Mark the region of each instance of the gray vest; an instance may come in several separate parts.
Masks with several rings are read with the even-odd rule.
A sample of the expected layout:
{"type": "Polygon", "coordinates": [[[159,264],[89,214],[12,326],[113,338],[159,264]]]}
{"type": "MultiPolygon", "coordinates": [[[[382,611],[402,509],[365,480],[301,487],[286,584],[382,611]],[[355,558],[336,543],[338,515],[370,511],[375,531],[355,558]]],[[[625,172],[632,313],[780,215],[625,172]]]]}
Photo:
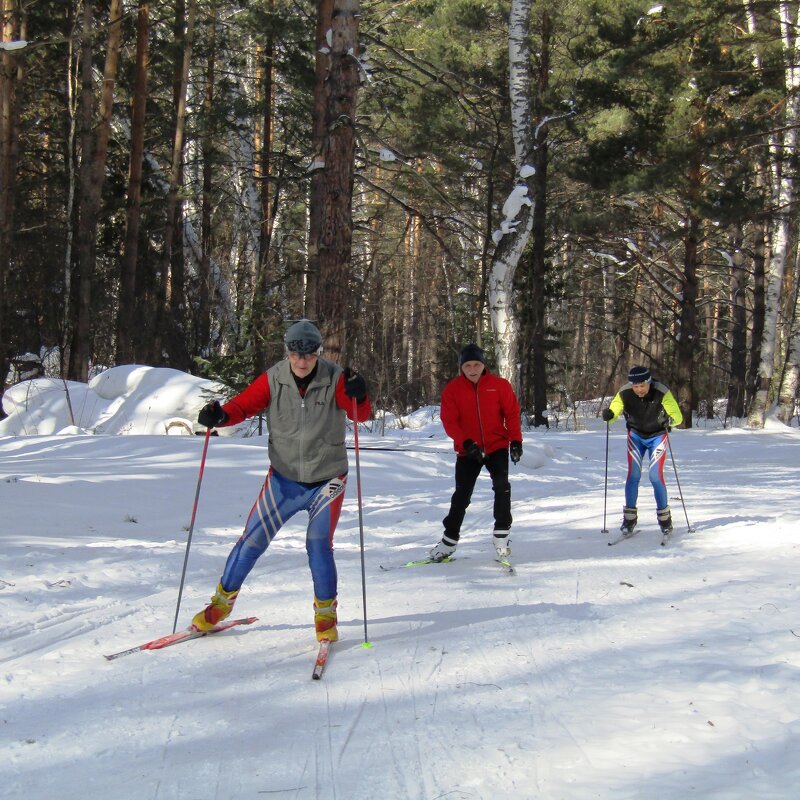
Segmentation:
{"type": "Polygon", "coordinates": [[[271,466],[280,474],[292,480],[305,483],[321,482],[347,472],[348,464],[345,442],[346,413],[336,405],[335,388],[343,369],[332,362],[319,358],[316,374],[307,389],[305,397],[301,397],[291,372],[289,360],[282,360],[267,371],[271,399],[267,411],[268,449],[271,466]]]}

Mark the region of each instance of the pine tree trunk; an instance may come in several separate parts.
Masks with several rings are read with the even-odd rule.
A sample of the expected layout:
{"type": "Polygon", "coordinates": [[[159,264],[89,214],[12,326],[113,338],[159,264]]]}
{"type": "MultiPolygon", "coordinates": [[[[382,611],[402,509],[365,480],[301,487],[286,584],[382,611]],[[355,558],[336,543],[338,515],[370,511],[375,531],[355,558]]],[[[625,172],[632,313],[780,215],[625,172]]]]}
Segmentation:
{"type": "MultiPolygon", "coordinates": [[[[15,213],[15,178],[18,155],[18,125],[19,111],[16,91],[23,76],[22,63],[12,51],[3,50],[0,54],[0,419],[3,415],[1,404],[5,377],[14,354],[11,349],[13,338],[8,328],[12,304],[7,285],[13,250],[13,228],[15,213]]],[[[0,35],[1,41],[14,41],[19,39],[22,32],[19,15],[19,8],[14,0],[0,0],[2,29],[0,35]]]]}
{"type": "Polygon", "coordinates": [[[760,221],[755,224],[753,232],[752,293],[752,305],[750,329],[750,344],[748,350],[748,362],[745,391],[745,414],[752,406],[758,386],[758,374],[760,359],[760,347],[763,335],[765,320],[766,296],[766,254],[767,226],[760,221]]]}
{"type": "Polygon", "coordinates": [[[696,405],[694,381],[694,367],[699,338],[697,306],[698,290],[698,254],[699,220],[694,215],[690,215],[686,223],[686,234],[684,238],[684,258],[680,307],[680,333],[677,345],[677,361],[676,398],[684,417],[684,427],[692,428],[692,413],[696,405]]]}
{"type": "MultiPolygon", "coordinates": [[[[261,213],[261,220],[258,258],[252,305],[253,357],[256,373],[268,369],[267,341],[277,320],[270,316],[269,301],[271,293],[270,261],[275,208],[277,196],[273,197],[274,189],[272,179],[272,154],[274,121],[273,117],[275,97],[275,38],[270,34],[263,49],[259,50],[258,59],[262,72],[260,81],[263,109],[259,142],[256,149],[260,151],[258,171],[261,213]]],[[[269,9],[274,10],[274,0],[269,0],[269,9]]]]}
{"type": "Polygon", "coordinates": [[[84,0],[81,48],[81,87],[79,111],[80,150],[81,154],[78,177],[79,197],[77,247],[77,281],[73,281],[74,302],[70,304],[73,312],[72,335],[67,376],[71,380],[86,381],[88,373],[89,349],[89,317],[91,274],[87,272],[94,257],[93,242],[88,228],[91,218],[88,213],[91,188],[92,131],[93,123],[93,91],[91,37],[93,26],[93,0],[84,0]]]}
{"type": "Polygon", "coordinates": [[[349,295],[351,281],[352,219],[357,91],[359,83],[359,64],[358,21],[361,6],[358,0],[319,0],[316,39],[317,46],[313,125],[314,159],[312,166],[306,316],[316,319],[323,333],[326,353],[335,361],[342,359],[346,336],[350,326],[349,295]]]}
{"type": "Polygon", "coordinates": [[[105,173],[122,27],[122,0],[110,0],[107,48],[99,108],[99,120],[94,138],[92,56],[91,43],[94,3],[86,0],[83,20],[81,69],[82,79],[81,118],[82,125],[81,184],[78,236],[78,289],[73,340],[70,355],[69,375],[73,380],[86,381],[92,350],[92,296],[96,265],[96,239],[105,173]]]}
{"type": "Polygon", "coordinates": [[[747,326],[746,288],[747,284],[747,275],[744,265],[744,254],[742,250],[742,242],[743,238],[741,229],[737,229],[732,236],[731,247],[733,254],[730,285],[731,323],[730,337],[731,347],[730,362],[731,366],[726,413],[726,418],[731,417],[740,418],[744,416],[745,410],[747,326]]]}
{"type": "MultiPolygon", "coordinates": [[[[531,256],[533,264],[531,285],[533,313],[532,339],[533,377],[533,418],[534,426],[546,425],[548,379],[547,364],[547,326],[546,322],[547,302],[547,250],[546,229],[549,149],[546,139],[546,125],[540,132],[540,141],[533,154],[535,173],[532,178],[534,203],[533,207],[532,248],[531,256]]],[[[539,45],[539,66],[537,98],[544,96],[549,89],[550,69],[550,44],[552,29],[550,15],[545,11],[541,17],[542,23],[539,45]]]]}
{"type": "Polygon", "coordinates": [[[126,224],[123,256],[121,260],[119,299],[117,320],[116,357],[117,364],[134,363],[140,351],[140,330],[144,327],[135,323],[140,317],[137,313],[142,302],[137,296],[138,250],[141,215],[142,174],[144,151],[148,72],[149,0],[139,0],[137,19],[136,55],[132,107],[131,142],[126,209],[126,224]]]}
{"type": "Polygon", "coordinates": [[[162,320],[158,330],[162,339],[154,354],[155,363],[163,363],[165,354],[167,363],[179,369],[189,369],[189,362],[183,316],[185,298],[182,224],[183,216],[178,197],[183,178],[183,152],[184,148],[189,71],[192,55],[197,4],[195,0],[189,0],[185,21],[185,34],[183,28],[184,21],[182,9],[178,8],[176,18],[176,39],[182,43],[182,61],[175,80],[175,123],[166,210],[164,246],[161,263],[162,282],[162,320]]]}
{"type": "Polygon", "coordinates": [[[210,10],[206,44],[207,50],[205,92],[203,100],[203,111],[207,126],[202,138],[201,146],[202,170],[201,229],[201,250],[198,271],[198,306],[195,317],[196,326],[195,349],[197,353],[205,353],[210,346],[211,328],[211,291],[212,203],[213,173],[215,165],[213,136],[214,127],[211,122],[213,111],[217,53],[216,40],[216,28],[217,16],[215,7],[210,10]]]}

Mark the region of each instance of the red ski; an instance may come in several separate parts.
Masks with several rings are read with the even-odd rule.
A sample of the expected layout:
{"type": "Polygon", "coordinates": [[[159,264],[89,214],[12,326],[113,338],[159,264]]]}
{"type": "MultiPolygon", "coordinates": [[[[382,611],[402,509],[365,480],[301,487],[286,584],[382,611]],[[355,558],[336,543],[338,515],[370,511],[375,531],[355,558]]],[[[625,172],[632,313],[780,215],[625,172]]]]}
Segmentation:
{"type": "Polygon", "coordinates": [[[321,679],[326,666],[332,643],[329,640],[325,639],[320,641],[318,654],[312,674],[312,679],[317,680],[321,679]]]}
{"type": "Polygon", "coordinates": [[[256,616],[224,621],[208,631],[199,631],[192,627],[159,638],[120,652],[103,656],[108,660],[111,660],[137,652],[145,650],[158,650],[179,643],[217,633],[239,625],[248,625],[257,621],[256,616]]]}

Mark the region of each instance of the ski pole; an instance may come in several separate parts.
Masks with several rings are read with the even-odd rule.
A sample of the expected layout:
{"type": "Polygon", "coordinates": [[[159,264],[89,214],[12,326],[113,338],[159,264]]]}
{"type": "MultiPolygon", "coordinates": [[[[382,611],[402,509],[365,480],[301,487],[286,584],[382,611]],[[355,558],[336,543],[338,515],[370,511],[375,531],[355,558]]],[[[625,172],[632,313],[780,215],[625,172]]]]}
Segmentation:
{"type": "Polygon", "coordinates": [[[357,494],[359,527],[361,567],[363,610],[364,618],[364,647],[370,647],[367,630],[367,610],[365,564],[364,532],[363,519],[363,507],[361,485],[359,444],[357,400],[353,397],[354,450],[355,448],[357,494]]]}
{"type": "Polygon", "coordinates": [[[696,529],[690,524],[679,479],[675,460],[670,440],[669,433],[665,432],[666,437],[677,485],[684,513],[686,519],[688,532],[695,532],[696,529]]]}
{"type": "Polygon", "coordinates": [[[199,471],[194,503],[191,517],[181,578],[173,627],[173,634],[176,631],[187,566],[190,548],[198,505],[199,496],[209,442],[212,428],[208,427],[206,432],[199,471]]]}
{"type": "Polygon", "coordinates": [[[608,467],[609,443],[609,438],[610,424],[606,421],[605,459],[604,495],[603,527],[601,532],[607,535],[608,531],[606,524],[607,504],[608,467]]]}

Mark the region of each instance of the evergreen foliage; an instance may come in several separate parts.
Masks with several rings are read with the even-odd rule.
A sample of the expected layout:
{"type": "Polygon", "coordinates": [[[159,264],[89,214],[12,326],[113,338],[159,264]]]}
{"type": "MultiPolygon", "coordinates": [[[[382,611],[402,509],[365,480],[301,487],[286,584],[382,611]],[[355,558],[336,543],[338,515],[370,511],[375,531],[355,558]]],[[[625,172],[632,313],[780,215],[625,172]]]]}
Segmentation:
{"type": "MultiPolygon", "coordinates": [[[[776,207],[775,183],[797,160],[774,147],[789,93],[776,0],[749,4],[727,0],[679,0],[660,6],[635,0],[542,0],[533,4],[531,31],[534,126],[544,125],[545,219],[516,274],[516,311],[521,322],[519,394],[531,416],[541,417],[541,390],[551,402],[609,395],[634,361],[648,363],[675,391],[686,411],[744,393],[751,397],[764,288],[762,276],[776,222],[788,214],[796,229],[797,208],[776,207]],[[540,347],[545,351],[546,369],[533,366],[540,347]],[[748,358],[747,378],[738,367],[748,358]]],[[[308,259],[309,194],[314,157],[312,137],[316,4],[274,0],[165,0],[149,3],[149,49],[134,323],[128,331],[135,360],[197,370],[239,387],[280,355],[284,322],[303,315],[308,259]],[[176,90],[191,9],[195,14],[179,192],[180,218],[166,262],[168,181],[177,120],[176,90]]],[[[491,353],[493,338],[486,307],[486,280],[503,204],[515,177],[508,85],[508,0],[425,0],[411,4],[374,0],[361,3],[356,168],[351,276],[347,282],[348,358],[369,377],[377,406],[397,412],[436,401],[464,343],[477,340],[491,353]]],[[[57,350],[65,377],[76,316],[80,166],[84,158],[79,119],[82,2],[45,0],[13,4],[6,37],[26,34],[26,49],[0,52],[0,93],[15,111],[2,131],[0,368],[21,352],[57,350]]],[[[91,290],[90,368],[96,370],[115,364],[127,214],[135,81],[137,3],[126,3],[91,290]]],[[[793,241],[777,335],[781,368],[793,329],[798,262],[793,241]]],[[[108,31],[108,3],[95,3],[92,42],[96,115],[108,31]]]]}

